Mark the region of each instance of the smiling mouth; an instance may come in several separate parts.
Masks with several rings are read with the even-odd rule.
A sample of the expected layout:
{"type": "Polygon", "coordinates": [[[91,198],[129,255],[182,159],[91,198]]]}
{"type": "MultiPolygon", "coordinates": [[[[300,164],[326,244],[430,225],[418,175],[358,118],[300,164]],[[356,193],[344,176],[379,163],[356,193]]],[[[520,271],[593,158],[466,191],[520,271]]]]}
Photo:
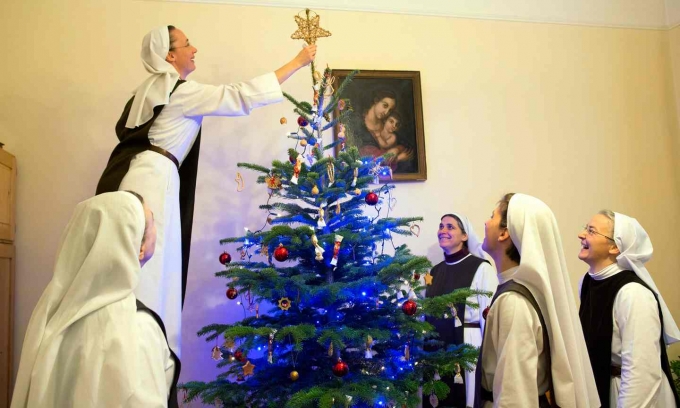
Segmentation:
{"type": "Polygon", "coordinates": [[[589,245],[586,243],[583,242],[581,243],[582,249],[589,249],[589,245]]]}

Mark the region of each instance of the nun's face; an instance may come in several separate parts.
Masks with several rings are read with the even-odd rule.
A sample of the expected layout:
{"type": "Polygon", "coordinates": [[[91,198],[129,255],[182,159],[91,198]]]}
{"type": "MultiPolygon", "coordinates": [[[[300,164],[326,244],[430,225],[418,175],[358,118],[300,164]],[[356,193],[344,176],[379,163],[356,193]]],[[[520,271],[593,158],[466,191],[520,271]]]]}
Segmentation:
{"type": "Polygon", "coordinates": [[[578,255],[580,259],[589,265],[594,272],[598,271],[612,263],[614,263],[619,252],[618,248],[612,238],[613,233],[611,222],[607,217],[601,214],[595,214],[577,237],[581,240],[581,249],[578,255]]]}
{"type": "Polygon", "coordinates": [[[468,238],[467,234],[463,233],[456,219],[447,215],[441,221],[439,226],[438,235],[439,244],[446,254],[452,254],[461,250],[468,238]]]}
{"type": "Polygon", "coordinates": [[[153,255],[155,251],[157,233],[153,213],[146,204],[144,204],[145,222],[145,226],[144,237],[139,255],[140,265],[143,266],[153,255]]]}
{"type": "Polygon", "coordinates": [[[501,219],[501,215],[497,206],[493,211],[491,216],[485,223],[485,236],[482,245],[483,250],[491,254],[499,247],[499,240],[501,233],[502,228],[500,227],[501,219]]]}
{"type": "Polygon", "coordinates": [[[197,49],[189,43],[189,41],[185,34],[179,29],[173,30],[171,35],[174,40],[170,45],[170,49],[166,58],[166,61],[173,65],[179,74],[181,79],[186,79],[187,76],[196,69],[194,60],[197,49]]]}

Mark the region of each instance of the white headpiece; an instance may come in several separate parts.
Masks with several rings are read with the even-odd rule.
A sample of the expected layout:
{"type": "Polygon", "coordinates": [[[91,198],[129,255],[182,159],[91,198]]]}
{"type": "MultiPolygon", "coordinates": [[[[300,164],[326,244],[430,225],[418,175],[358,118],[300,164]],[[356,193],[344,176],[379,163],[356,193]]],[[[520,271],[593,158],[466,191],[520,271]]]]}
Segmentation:
{"type": "Polygon", "coordinates": [[[651,259],[653,253],[653,249],[651,241],[648,235],[639,222],[635,219],[620,213],[615,213],[614,239],[621,254],[617,256],[617,263],[623,270],[631,270],[653,290],[657,297],[660,304],[663,318],[665,340],[667,345],[680,341],[680,331],[669,310],[654,281],[644,265],[647,262],[651,259]]]}
{"type": "Polygon", "coordinates": [[[145,123],[152,118],[154,107],[168,103],[170,94],[179,78],[179,74],[173,66],[165,60],[170,48],[169,32],[167,26],[161,26],[151,31],[144,37],[141,52],[141,56],[144,67],[151,74],[134,92],[134,98],[126,124],[126,128],[134,128],[145,123]]]}
{"type": "Polygon", "coordinates": [[[461,220],[465,231],[468,237],[467,243],[468,251],[473,255],[479,258],[487,260],[488,259],[487,254],[482,248],[482,243],[472,227],[472,225],[467,217],[459,213],[452,213],[456,216],[461,220]]]}
{"type": "Polygon", "coordinates": [[[78,204],[62,238],[55,265],[53,278],[43,293],[31,316],[24,340],[12,403],[13,408],[26,407],[71,405],[67,401],[86,401],[98,406],[123,406],[125,401],[138,386],[135,323],[136,301],[132,291],[138,284],[140,265],[138,257],[145,226],[144,210],[139,200],[128,192],[113,192],[96,196],[78,204]]]}
{"type": "Polygon", "coordinates": [[[507,217],[510,236],[521,256],[521,262],[512,279],[528,288],[537,301],[547,326],[550,342],[553,387],[557,404],[562,407],[582,408],[587,407],[599,407],[599,399],[579,318],[570,283],[558,226],[553,213],[545,203],[533,197],[522,194],[515,194],[510,200],[507,217]]]}

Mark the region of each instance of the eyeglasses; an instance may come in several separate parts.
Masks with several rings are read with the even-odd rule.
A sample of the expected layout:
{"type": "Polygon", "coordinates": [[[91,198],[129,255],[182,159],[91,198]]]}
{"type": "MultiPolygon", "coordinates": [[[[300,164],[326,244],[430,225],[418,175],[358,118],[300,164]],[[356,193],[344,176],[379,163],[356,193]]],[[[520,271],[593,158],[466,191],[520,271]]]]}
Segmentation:
{"type": "Polygon", "coordinates": [[[601,236],[605,238],[614,242],[616,241],[614,239],[610,237],[605,235],[598,232],[592,227],[591,227],[586,224],[587,225],[583,225],[582,230],[583,231],[585,231],[588,235],[592,236],[596,234],[601,236]]]}
{"type": "Polygon", "coordinates": [[[191,46],[191,44],[187,42],[188,43],[184,46],[180,46],[174,47],[171,46],[169,49],[169,51],[173,51],[177,49],[186,48],[191,46]]]}

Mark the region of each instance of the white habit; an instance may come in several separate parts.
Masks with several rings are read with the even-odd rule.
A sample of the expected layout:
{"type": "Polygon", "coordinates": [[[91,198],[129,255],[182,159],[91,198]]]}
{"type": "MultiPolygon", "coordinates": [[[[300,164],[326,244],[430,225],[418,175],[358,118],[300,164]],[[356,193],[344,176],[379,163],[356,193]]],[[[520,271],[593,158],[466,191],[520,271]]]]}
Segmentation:
{"type": "MultiPolygon", "coordinates": [[[[155,255],[143,268],[139,285],[135,293],[142,302],[160,316],[165,325],[170,346],[180,357],[181,323],[182,262],[179,196],[179,177],[176,166],[167,158],[153,151],[146,151],[134,157],[127,172],[120,185],[119,190],[132,190],[141,194],[154,214],[158,236],[155,255]]],[[[190,81],[181,84],[175,91],[150,129],[149,136],[151,144],[162,148],[173,154],[181,164],[194,144],[204,116],[230,116],[247,115],[255,108],[281,101],[282,91],[274,73],[269,73],[249,81],[232,85],[205,85],[190,81]]]]}
{"type": "Polygon", "coordinates": [[[174,369],[171,362],[163,358],[167,345],[160,328],[153,319],[145,320],[137,310],[133,291],[138,282],[140,272],[139,253],[145,225],[144,210],[138,198],[124,191],[102,194],[78,204],[62,238],[55,265],[53,278],[43,293],[32,314],[25,336],[11,408],[132,407],[165,407],[174,369]]]}

